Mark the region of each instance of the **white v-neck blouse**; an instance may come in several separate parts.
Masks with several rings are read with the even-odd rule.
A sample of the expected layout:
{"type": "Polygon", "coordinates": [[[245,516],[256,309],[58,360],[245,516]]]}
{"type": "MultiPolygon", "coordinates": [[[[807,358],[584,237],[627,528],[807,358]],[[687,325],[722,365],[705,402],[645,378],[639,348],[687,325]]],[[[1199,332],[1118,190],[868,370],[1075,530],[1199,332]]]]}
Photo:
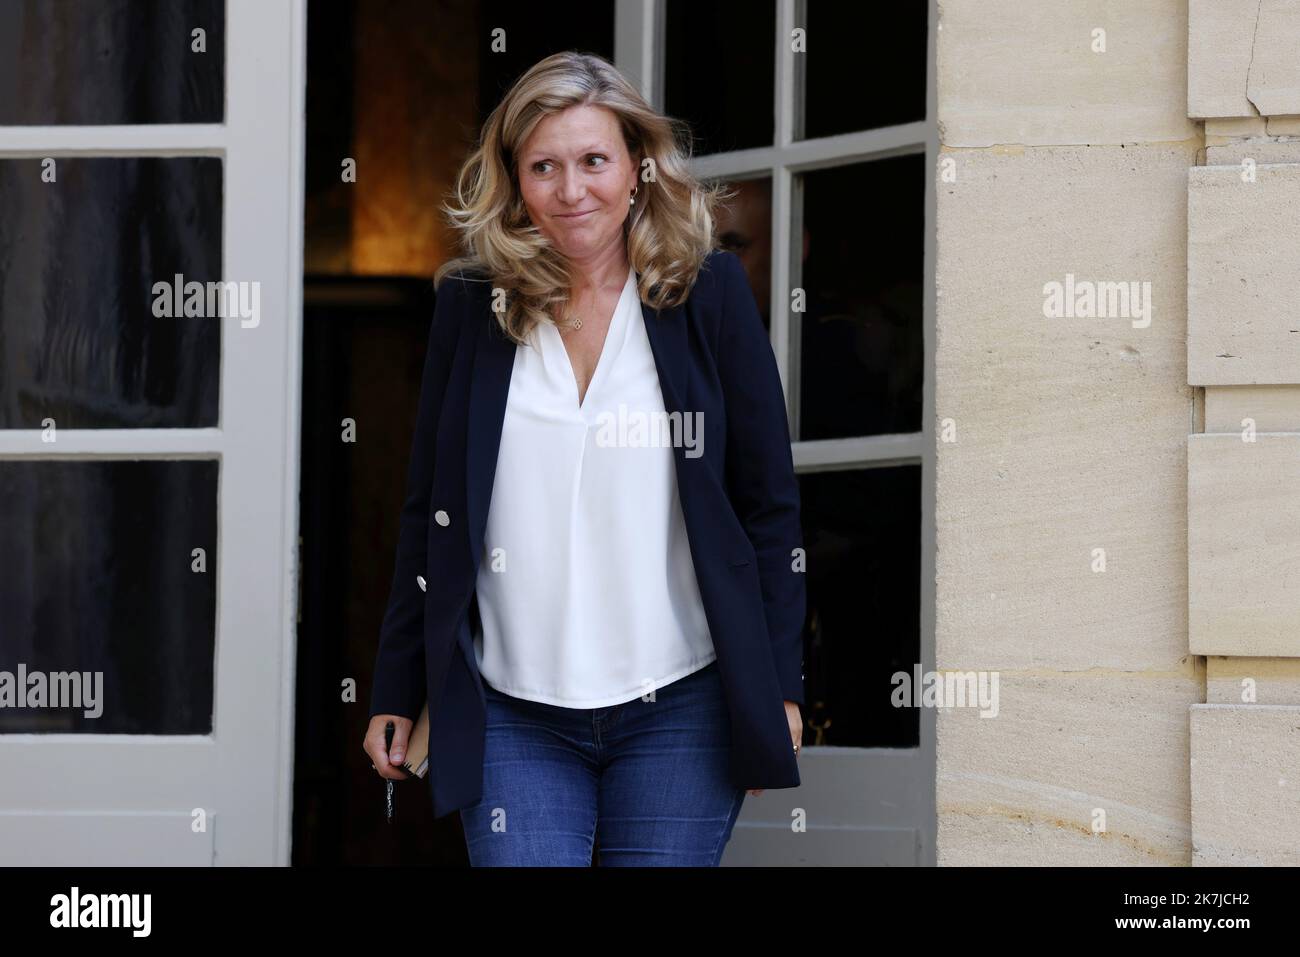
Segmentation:
{"type": "Polygon", "coordinates": [[[481,676],[489,685],[511,696],[564,707],[589,709],[624,703],[705,667],[716,658],[694,571],[677,488],[672,447],[646,444],[659,431],[617,429],[641,412],[658,421],[665,411],[656,366],[644,323],[632,269],[612,317],[594,374],[580,406],[576,378],[559,331],[551,324],[538,324],[528,345],[516,349],[476,589],[482,627],[473,642],[481,676]]]}

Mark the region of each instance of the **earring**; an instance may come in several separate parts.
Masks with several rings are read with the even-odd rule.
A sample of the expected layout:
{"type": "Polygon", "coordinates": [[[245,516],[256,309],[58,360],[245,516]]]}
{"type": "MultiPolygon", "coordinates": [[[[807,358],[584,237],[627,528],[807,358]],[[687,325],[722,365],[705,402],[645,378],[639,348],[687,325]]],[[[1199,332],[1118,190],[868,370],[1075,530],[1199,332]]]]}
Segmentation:
{"type": "Polygon", "coordinates": [[[638,190],[639,190],[639,186],[635,186],[632,192],[631,197],[629,201],[629,205],[635,205],[635,196],[638,190]]]}

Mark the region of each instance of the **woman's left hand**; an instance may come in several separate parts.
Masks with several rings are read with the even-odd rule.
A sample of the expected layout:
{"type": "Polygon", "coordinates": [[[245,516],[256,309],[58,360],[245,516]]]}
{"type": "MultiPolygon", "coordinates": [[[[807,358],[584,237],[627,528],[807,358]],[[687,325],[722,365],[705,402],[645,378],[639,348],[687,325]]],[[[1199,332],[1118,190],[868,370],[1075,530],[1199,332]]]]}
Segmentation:
{"type": "MultiPolygon", "coordinates": [[[[795,701],[784,701],[785,709],[795,755],[797,759],[801,746],[802,738],[803,722],[799,706],[795,701]]],[[[765,789],[749,789],[748,794],[755,796],[762,794],[765,789]]]]}

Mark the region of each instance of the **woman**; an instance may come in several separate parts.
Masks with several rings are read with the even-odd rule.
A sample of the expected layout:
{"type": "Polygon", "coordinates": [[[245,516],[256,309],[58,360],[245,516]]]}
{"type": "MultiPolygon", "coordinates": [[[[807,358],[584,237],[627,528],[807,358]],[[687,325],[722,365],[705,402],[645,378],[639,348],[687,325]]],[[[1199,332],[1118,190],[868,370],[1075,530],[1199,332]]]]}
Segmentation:
{"type": "Polygon", "coordinates": [[[692,178],[669,119],[657,114],[609,63],[595,56],[564,52],[541,61],[521,77],[486,121],[478,148],[462,169],[450,214],[469,254],[440,269],[390,600],[377,657],[365,748],[382,778],[400,778],[412,721],[429,702],[429,777],[435,817],[459,810],[472,864],[590,865],[595,842],[601,864],[717,865],[747,792],[797,787],[803,704],[802,631],[805,603],[798,495],[781,384],[767,335],[737,257],[713,248],[713,211],[721,195],[692,178]],[[390,754],[383,738],[387,721],[397,726],[390,754]]]}

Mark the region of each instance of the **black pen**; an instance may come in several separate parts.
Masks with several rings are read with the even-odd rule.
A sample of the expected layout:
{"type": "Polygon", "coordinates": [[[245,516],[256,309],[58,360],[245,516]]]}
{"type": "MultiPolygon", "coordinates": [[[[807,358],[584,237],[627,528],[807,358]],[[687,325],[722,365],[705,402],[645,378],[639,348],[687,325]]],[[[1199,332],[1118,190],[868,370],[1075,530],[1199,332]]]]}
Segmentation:
{"type": "MultiPolygon", "coordinates": [[[[391,824],[393,819],[393,800],[394,782],[390,777],[385,780],[386,786],[386,810],[388,823],[391,824]]],[[[385,729],[385,744],[386,742],[385,754],[387,755],[391,753],[392,742],[395,731],[395,723],[392,721],[387,721],[385,729]]]]}

